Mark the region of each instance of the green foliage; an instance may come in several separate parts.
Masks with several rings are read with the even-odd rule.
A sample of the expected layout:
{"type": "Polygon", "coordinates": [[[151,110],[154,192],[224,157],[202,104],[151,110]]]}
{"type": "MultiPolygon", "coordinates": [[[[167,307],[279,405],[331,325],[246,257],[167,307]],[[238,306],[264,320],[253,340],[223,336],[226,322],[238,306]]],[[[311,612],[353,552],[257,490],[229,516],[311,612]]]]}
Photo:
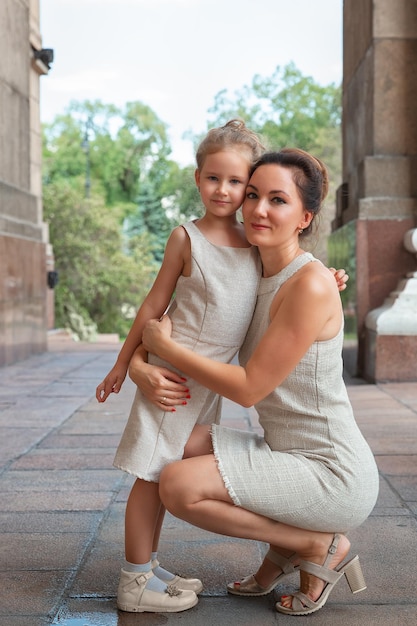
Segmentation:
{"type": "Polygon", "coordinates": [[[57,117],[53,123],[44,126],[44,182],[49,183],[60,177],[69,178],[78,177],[91,178],[91,190],[104,193],[106,204],[110,206],[122,203],[136,203],[141,183],[148,177],[156,176],[155,170],[164,166],[170,151],[165,125],[148,106],[138,102],[129,103],[122,109],[99,102],[87,102],[82,103],[72,102],[65,115],[57,117]]]}
{"type": "Polygon", "coordinates": [[[310,150],[318,144],[318,133],[324,129],[340,128],[341,114],[341,89],[333,84],[326,86],[321,86],[310,77],[303,76],[293,62],[282,68],[278,65],[271,77],[254,76],[251,86],[245,86],[231,95],[225,89],[216,95],[214,104],[210,111],[211,115],[210,126],[217,126],[234,117],[241,117],[254,130],[262,135],[271,149],[278,149],[285,146],[292,146],[310,150]]]}
{"type": "Polygon", "coordinates": [[[152,246],[153,255],[156,261],[161,263],[163,258],[166,241],[172,229],[172,224],[165,211],[162,206],[161,200],[154,190],[151,180],[142,184],[139,195],[137,207],[135,213],[131,212],[125,220],[124,227],[125,232],[129,240],[136,236],[149,234],[149,240],[152,246]]]}
{"type": "Polygon", "coordinates": [[[44,168],[44,216],[50,227],[50,237],[60,278],[56,293],[56,324],[71,327],[76,335],[84,339],[93,337],[96,331],[127,334],[132,317],[151,285],[161,259],[166,239],[172,227],[163,204],[163,192],[174,186],[168,179],[177,169],[167,158],[170,152],[165,125],[148,106],[138,102],[128,103],[123,109],[97,102],[82,103],[72,102],[66,113],[44,128],[43,162],[44,168]],[[128,241],[122,227],[124,222],[136,219],[136,225],[127,231],[128,241]],[[156,186],[164,181],[161,190],[156,186]]]}
{"type": "Polygon", "coordinates": [[[133,253],[128,256],[122,252],[122,236],[118,220],[106,208],[100,196],[87,199],[83,198],[79,190],[73,188],[69,182],[62,180],[44,187],[44,213],[50,229],[50,238],[53,243],[56,267],[59,273],[59,282],[55,290],[56,306],[56,325],[70,328],[82,339],[92,338],[96,327],[101,332],[114,332],[125,335],[130,325],[132,311],[137,309],[152,283],[157,270],[145,237],[136,238],[133,253]]]}

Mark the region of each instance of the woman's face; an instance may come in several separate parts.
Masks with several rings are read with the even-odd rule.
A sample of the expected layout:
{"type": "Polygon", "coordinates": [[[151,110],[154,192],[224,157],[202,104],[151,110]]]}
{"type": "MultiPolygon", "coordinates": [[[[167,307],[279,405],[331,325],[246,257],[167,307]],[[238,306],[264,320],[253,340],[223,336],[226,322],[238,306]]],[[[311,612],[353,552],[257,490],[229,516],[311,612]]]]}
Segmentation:
{"type": "Polygon", "coordinates": [[[291,169],[277,164],[265,164],[257,168],[250,178],[246,191],[246,195],[242,209],[247,239],[251,244],[259,246],[279,245],[293,240],[298,242],[299,230],[307,227],[312,218],[312,214],[304,209],[300,194],[294,182],[291,169]]]}

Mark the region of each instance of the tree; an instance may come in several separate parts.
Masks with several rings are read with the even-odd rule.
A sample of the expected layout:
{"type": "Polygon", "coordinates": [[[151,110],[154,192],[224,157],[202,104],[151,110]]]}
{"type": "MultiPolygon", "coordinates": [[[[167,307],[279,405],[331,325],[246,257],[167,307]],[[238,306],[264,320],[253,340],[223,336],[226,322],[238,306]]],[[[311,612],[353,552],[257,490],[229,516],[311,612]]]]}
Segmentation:
{"type": "Polygon", "coordinates": [[[83,188],[76,189],[68,181],[60,180],[45,187],[44,192],[44,212],[50,228],[50,238],[53,243],[56,266],[59,273],[59,282],[56,288],[56,321],[59,326],[69,327],[82,339],[91,338],[97,329],[101,332],[117,332],[125,336],[130,324],[131,312],[137,309],[150,287],[157,270],[145,236],[137,237],[131,255],[124,254],[122,236],[118,220],[106,208],[101,197],[83,198],[83,188]]]}
{"type": "Polygon", "coordinates": [[[234,117],[239,117],[245,120],[250,127],[262,135],[273,150],[286,146],[294,146],[309,150],[317,143],[317,135],[323,129],[340,128],[341,114],[341,89],[333,84],[326,86],[321,86],[310,77],[303,75],[292,62],[284,67],[277,66],[271,77],[254,76],[251,86],[245,86],[230,95],[226,89],[216,94],[214,103],[209,111],[211,115],[209,126],[217,126],[234,117]]]}
{"type": "Polygon", "coordinates": [[[77,178],[90,176],[93,191],[104,194],[106,203],[110,206],[124,204],[129,208],[136,203],[141,183],[159,167],[163,168],[171,150],[166,133],[166,126],[147,105],[137,102],[127,103],[123,109],[97,101],[71,102],[65,115],[58,116],[52,123],[44,126],[44,171],[46,184],[61,177],[73,180],[77,178]]]}
{"type": "Polygon", "coordinates": [[[162,262],[166,242],[172,229],[172,223],[162,205],[162,199],[158,197],[153,188],[152,182],[148,180],[141,185],[136,212],[129,214],[124,223],[124,231],[129,240],[140,235],[148,236],[154,257],[158,264],[162,262]]]}
{"type": "Polygon", "coordinates": [[[92,334],[96,325],[98,331],[126,333],[130,322],[128,318],[138,306],[151,285],[171,225],[162,202],[162,196],[152,181],[162,180],[166,171],[174,171],[167,157],[170,152],[165,126],[150,108],[140,103],[128,103],[123,110],[97,102],[73,103],[66,114],[58,117],[44,129],[44,215],[50,226],[50,237],[60,278],[56,293],[56,320],[58,324],[69,326],[80,336],[92,334]],[[129,233],[131,241],[127,241],[122,227],[123,222],[140,211],[143,228],[129,233]]]}

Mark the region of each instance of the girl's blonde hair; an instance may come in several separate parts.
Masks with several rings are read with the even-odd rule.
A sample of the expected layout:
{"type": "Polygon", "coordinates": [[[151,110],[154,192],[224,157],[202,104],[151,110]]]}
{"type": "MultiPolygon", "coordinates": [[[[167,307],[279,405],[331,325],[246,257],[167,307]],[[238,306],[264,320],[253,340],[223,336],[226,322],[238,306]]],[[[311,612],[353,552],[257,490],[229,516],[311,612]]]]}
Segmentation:
{"type": "Polygon", "coordinates": [[[257,134],[249,129],[242,120],[232,119],[223,126],[211,129],[206,136],[201,142],[197,150],[196,159],[198,170],[203,167],[205,159],[209,154],[213,154],[228,148],[241,148],[247,152],[250,165],[259,159],[261,155],[265,152],[265,148],[257,134]]]}

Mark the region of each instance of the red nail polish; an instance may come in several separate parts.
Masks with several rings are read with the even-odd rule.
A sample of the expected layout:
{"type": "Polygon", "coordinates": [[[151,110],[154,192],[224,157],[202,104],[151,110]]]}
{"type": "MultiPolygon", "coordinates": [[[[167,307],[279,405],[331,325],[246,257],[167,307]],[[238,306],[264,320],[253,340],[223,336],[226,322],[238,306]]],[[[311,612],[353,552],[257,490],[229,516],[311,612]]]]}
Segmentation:
{"type": "Polygon", "coordinates": [[[186,397],[188,399],[192,398],[191,397],[189,393],[186,397]]]}
{"type": "Polygon", "coordinates": [[[183,400],[182,405],[187,405],[187,403],[188,402],[184,401],[183,400]]]}

